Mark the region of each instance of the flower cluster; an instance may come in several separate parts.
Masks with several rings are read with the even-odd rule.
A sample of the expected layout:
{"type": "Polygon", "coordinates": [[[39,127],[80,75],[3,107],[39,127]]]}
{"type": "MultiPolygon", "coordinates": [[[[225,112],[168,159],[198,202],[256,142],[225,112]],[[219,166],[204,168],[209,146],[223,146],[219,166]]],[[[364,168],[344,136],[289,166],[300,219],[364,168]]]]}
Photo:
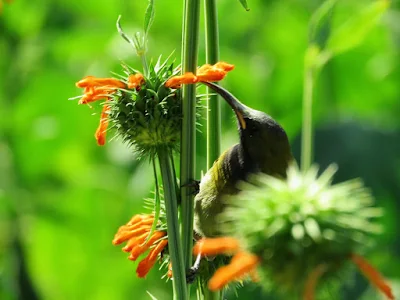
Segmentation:
{"type": "Polygon", "coordinates": [[[136,70],[125,65],[125,75],[119,79],[113,78],[97,78],[89,75],[76,83],[77,87],[84,88],[84,93],[78,104],[88,104],[100,100],[104,100],[99,126],[96,131],[95,136],[99,145],[105,145],[106,135],[109,124],[113,124],[117,131],[124,141],[133,146],[138,152],[152,157],[159,147],[166,147],[170,149],[177,149],[180,137],[181,127],[181,111],[180,86],[184,83],[196,83],[202,81],[212,82],[223,79],[228,71],[232,70],[235,66],[222,62],[212,65],[204,65],[198,69],[196,75],[189,73],[178,75],[179,70],[166,62],[161,63],[159,59],[155,65],[149,64],[149,75],[145,76],[136,70]]]}
{"type": "Polygon", "coordinates": [[[371,219],[380,215],[381,211],[377,208],[371,207],[372,197],[359,180],[354,180],[335,185],[330,184],[336,168],[330,167],[318,178],[316,167],[303,174],[294,166],[290,166],[287,180],[278,179],[264,174],[254,175],[249,182],[239,184],[239,194],[226,198],[230,206],[221,216],[225,238],[200,240],[194,249],[196,254],[207,255],[234,253],[230,265],[218,269],[209,283],[209,289],[217,290],[232,281],[257,271],[262,279],[261,284],[268,288],[272,285],[279,286],[281,291],[297,293],[302,290],[304,294],[304,299],[313,300],[318,279],[323,276],[324,282],[336,276],[349,261],[353,262],[371,282],[375,286],[390,299],[394,299],[390,288],[379,274],[367,261],[357,254],[365,248],[370,234],[379,232],[379,228],[371,219]]]}
{"type": "Polygon", "coordinates": [[[162,230],[156,230],[151,235],[151,228],[154,221],[154,215],[136,215],[125,225],[121,226],[116,234],[112,243],[116,245],[126,242],[126,246],[122,247],[122,251],[130,253],[129,259],[133,261],[137,260],[139,256],[150,250],[148,254],[144,259],[140,261],[136,270],[137,275],[141,278],[145,277],[160,257],[163,250],[164,250],[168,243],[166,236],[166,231],[162,230]]]}

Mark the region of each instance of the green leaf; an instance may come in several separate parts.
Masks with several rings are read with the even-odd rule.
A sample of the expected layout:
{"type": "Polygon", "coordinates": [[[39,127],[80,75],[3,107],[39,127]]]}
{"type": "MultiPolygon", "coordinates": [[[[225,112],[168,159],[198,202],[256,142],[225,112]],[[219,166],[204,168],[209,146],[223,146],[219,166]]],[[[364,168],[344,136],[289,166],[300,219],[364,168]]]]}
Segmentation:
{"type": "MultiPolygon", "coordinates": [[[[327,26],[336,3],[337,3],[337,0],[328,0],[322,3],[313,14],[310,20],[309,29],[309,39],[311,43],[313,43],[317,41],[318,37],[324,29],[327,26]]],[[[323,45],[318,45],[321,46],[323,45]]]]}
{"type": "Polygon", "coordinates": [[[337,29],[333,31],[327,42],[326,50],[335,54],[341,53],[353,48],[360,44],[366,36],[383,14],[389,7],[389,0],[377,0],[372,3],[362,10],[354,14],[354,16],[337,29]]]}
{"type": "Polygon", "coordinates": [[[247,3],[247,0],[240,0],[238,1],[242,4],[243,8],[245,8],[246,11],[249,11],[250,10],[247,3]]]}
{"type": "Polygon", "coordinates": [[[149,2],[145,13],[144,24],[144,32],[147,37],[148,32],[150,28],[153,23],[155,14],[154,4],[154,0],[149,0],[149,2]]]}

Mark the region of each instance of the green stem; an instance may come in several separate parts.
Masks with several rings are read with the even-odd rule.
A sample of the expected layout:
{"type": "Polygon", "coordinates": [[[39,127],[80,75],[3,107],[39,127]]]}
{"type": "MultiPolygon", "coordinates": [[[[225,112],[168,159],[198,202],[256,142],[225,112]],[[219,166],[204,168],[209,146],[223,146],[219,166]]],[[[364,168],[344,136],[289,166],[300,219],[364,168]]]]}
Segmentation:
{"type": "MultiPolygon", "coordinates": [[[[218,100],[218,96],[214,93],[210,93],[210,89],[207,87],[207,100],[208,98],[207,107],[207,169],[211,168],[214,162],[220,156],[220,133],[221,135],[220,103],[218,100]]],[[[206,49],[206,62],[210,64],[215,64],[219,59],[219,47],[218,24],[216,0],[204,0],[205,16],[206,49]]]]}
{"type": "Polygon", "coordinates": [[[304,75],[303,98],[303,117],[302,132],[301,155],[301,167],[302,171],[307,171],[311,165],[313,157],[313,142],[312,119],[312,105],[313,99],[314,77],[314,72],[313,67],[306,65],[304,75]]]}
{"type": "MultiPolygon", "coordinates": [[[[218,96],[207,87],[207,169],[211,168],[215,160],[219,157],[220,153],[221,118],[220,117],[221,104],[218,100],[218,96]]],[[[214,64],[219,61],[219,46],[218,23],[216,0],[204,0],[205,27],[206,43],[206,62],[209,64],[214,64]]],[[[205,300],[217,300],[222,299],[222,292],[213,292],[208,289],[207,284],[203,288],[203,295],[205,300]]]]}
{"type": "Polygon", "coordinates": [[[172,265],[174,292],[174,296],[179,300],[184,300],[188,299],[186,284],[186,276],[183,258],[182,246],[179,231],[178,207],[175,186],[175,180],[173,172],[173,167],[171,163],[169,150],[166,148],[159,148],[157,152],[159,158],[160,168],[163,183],[166,214],[167,223],[168,245],[172,265]]]}
{"type": "MultiPolygon", "coordinates": [[[[196,118],[196,85],[184,85],[182,89],[182,111],[183,117],[182,122],[180,180],[182,186],[181,191],[182,233],[184,260],[186,269],[190,268],[192,261],[193,231],[194,203],[192,189],[187,185],[194,179],[195,173],[195,137],[196,130],[195,126],[196,118]]],[[[182,54],[182,66],[183,72],[195,72],[197,65],[198,41],[200,5],[200,0],[185,0],[184,8],[183,29],[182,54]]]]}
{"type": "Polygon", "coordinates": [[[204,300],[219,300],[223,298],[223,292],[222,290],[220,291],[213,292],[209,290],[206,283],[204,287],[203,286],[204,300]]]}

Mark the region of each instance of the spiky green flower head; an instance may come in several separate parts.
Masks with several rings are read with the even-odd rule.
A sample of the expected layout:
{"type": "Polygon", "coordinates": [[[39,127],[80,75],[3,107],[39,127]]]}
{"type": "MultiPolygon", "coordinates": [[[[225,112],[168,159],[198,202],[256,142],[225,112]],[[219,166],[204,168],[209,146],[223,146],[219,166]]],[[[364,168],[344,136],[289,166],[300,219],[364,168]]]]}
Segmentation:
{"type": "Polygon", "coordinates": [[[109,117],[110,122],[117,130],[117,134],[126,142],[134,147],[136,151],[142,154],[153,156],[160,147],[172,149],[177,149],[179,144],[181,129],[181,101],[179,89],[172,89],[165,86],[166,80],[172,76],[176,75],[180,70],[174,69],[173,65],[167,62],[161,63],[159,58],[156,64],[149,63],[148,75],[143,77],[134,88],[129,88],[129,78],[140,78],[141,74],[136,70],[125,65],[127,79],[121,77],[122,81],[128,82],[128,88],[119,90],[113,94],[108,104],[110,108],[109,117]]]}
{"type": "Polygon", "coordinates": [[[314,166],[304,173],[300,172],[297,166],[289,166],[286,179],[279,179],[263,174],[254,175],[249,181],[239,184],[240,193],[226,199],[231,205],[221,216],[224,225],[223,229],[226,234],[237,238],[244,246],[246,250],[255,254],[262,259],[258,269],[262,278],[262,282],[267,288],[276,287],[280,290],[296,292],[303,288],[308,276],[317,268],[323,267],[325,272],[322,278],[327,279],[337,275],[348,260],[352,253],[361,251],[368,243],[370,234],[379,232],[380,227],[370,219],[381,215],[381,209],[372,207],[373,199],[369,191],[360,180],[356,179],[337,184],[332,184],[332,178],[337,168],[331,165],[318,177],[318,168],[314,166]]]}

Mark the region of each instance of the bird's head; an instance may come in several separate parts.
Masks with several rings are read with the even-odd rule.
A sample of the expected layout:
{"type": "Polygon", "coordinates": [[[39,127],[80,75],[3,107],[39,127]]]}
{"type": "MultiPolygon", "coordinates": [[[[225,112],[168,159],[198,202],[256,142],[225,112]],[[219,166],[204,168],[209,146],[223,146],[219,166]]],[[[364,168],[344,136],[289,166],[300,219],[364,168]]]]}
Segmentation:
{"type": "MultiPolygon", "coordinates": [[[[260,164],[261,171],[269,173],[271,168],[276,169],[274,165],[285,165],[285,172],[288,162],[292,158],[290,146],[286,133],[280,125],[266,113],[252,109],[243,104],[229,92],[216,84],[207,82],[206,84],[223,98],[231,107],[235,113],[238,121],[240,136],[240,142],[244,149],[252,160],[260,164]]],[[[280,171],[278,173],[284,173],[280,171]]]]}

